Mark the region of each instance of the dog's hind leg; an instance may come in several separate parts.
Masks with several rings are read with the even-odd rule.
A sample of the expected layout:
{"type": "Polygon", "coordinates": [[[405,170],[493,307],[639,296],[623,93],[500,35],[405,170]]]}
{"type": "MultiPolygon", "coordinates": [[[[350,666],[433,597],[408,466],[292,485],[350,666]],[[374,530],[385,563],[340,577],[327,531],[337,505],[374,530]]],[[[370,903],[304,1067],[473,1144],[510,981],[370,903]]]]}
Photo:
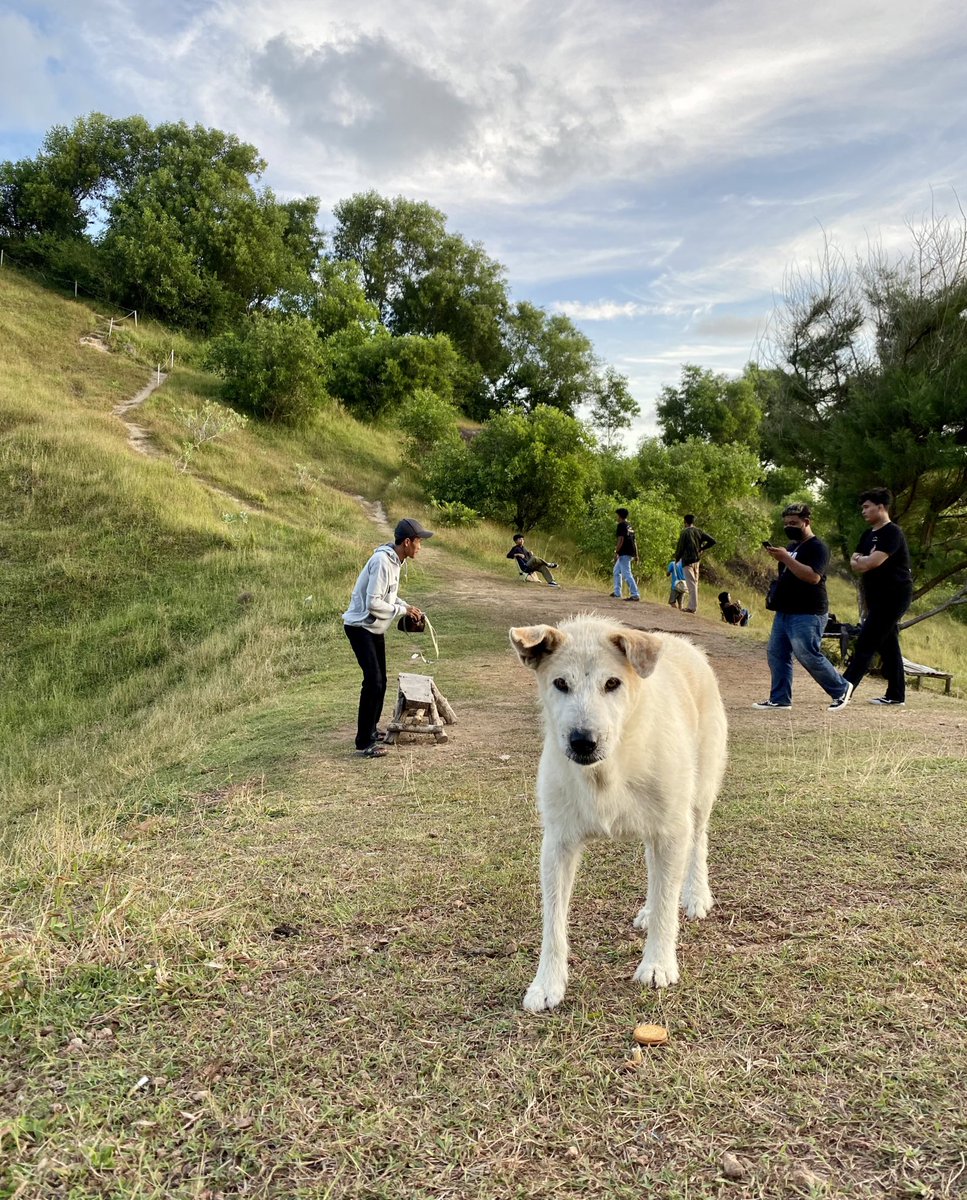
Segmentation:
{"type": "Polygon", "coordinates": [[[654,873],[653,862],[653,852],[651,846],[646,843],[645,848],[646,869],[647,873],[646,890],[646,903],[639,911],[632,923],[634,928],[644,931],[648,927],[652,904],[652,885],[654,873]]]}
{"type": "Polygon", "coordinates": [[[653,843],[648,888],[648,928],[642,960],[634,975],[635,980],[643,984],[660,988],[677,983],[679,978],[676,953],[678,926],[678,908],[690,839],[688,829],[681,829],[659,839],[653,843]]]}
{"type": "Polygon", "coordinates": [[[543,931],[541,952],[537,972],[524,997],[523,1006],[527,1011],[536,1012],[555,1008],[564,997],[568,976],[568,952],[567,927],[570,899],[582,848],[580,844],[568,844],[552,839],[545,833],[541,854],[541,880],[543,911],[543,931]]]}
{"type": "Polygon", "coordinates": [[[690,847],[688,864],[680,902],[689,918],[698,919],[706,917],[715,903],[709,887],[707,861],[708,843],[707,818],[702,821],[697,819],[690,847]]]}

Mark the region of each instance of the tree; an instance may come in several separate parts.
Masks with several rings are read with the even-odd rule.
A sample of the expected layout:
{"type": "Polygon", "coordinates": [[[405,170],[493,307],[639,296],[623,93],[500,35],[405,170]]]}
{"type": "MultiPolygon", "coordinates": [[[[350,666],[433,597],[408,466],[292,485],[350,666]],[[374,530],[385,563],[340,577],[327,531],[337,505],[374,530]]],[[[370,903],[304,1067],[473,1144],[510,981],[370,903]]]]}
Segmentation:
{"type": "Polygon", "coordinates": [[[431,338],[408,336],[394,337],[381,325],[371,332],[358,325],[345,327],[326,342],[328,388],[331,394],[339,399],[358,417],[371,419],[393,412],[414,392],[423,389],[449,401],[452,397],[453,378],[460,360],[444,335],[431,338]]]}
{"type": "Polygon", "coordinates": [[[595,381],[591,400],[590,423],[598,434],[606,451],[610,452],[615,448],[619,432],[630,427],[634,418],[640,414],[640,406],[630,394],[627,379],[609,366],[595,381]]]}
{"type": "Polygon", "coordinates": [[[531,412],[541,406],[557,408],[572,417],[581,404],[593,399],[598,382],[592,345],[588,338],[577,329],[568,317],[561,315],[550,316],[540,308],[527,302],[519,302],[506,320],[505,339],[509,360],[503,376],[497,381],[494,391],[497,404],[501,409],[516,408],[531,412]]]}
{"type": "MultiPolygon", "coordinates": [[[[28,253],[47,262],[65,258],[65,248],[82,242],[96,250],[97,274],[109,281],[115,299],[185,324],[213,327],[234,320],[253,308],[267,309],[282,292],[300,289],[317,261],[321,243],[315,223],[318,203],[313,197],[279,202],[270,190],[255,187],[265,165],[255,148],[222,131],[178,123],[151,127],[140,116],[116,120],[94,113],[68,127],[52,128],[37,158],[0,166],[0,234],[19,240],[28,253]]],[[[75,249],[68,255],[81,264],[85,259],[75,249]]]]}
{"type": "Polygon", "coordinates": [[[482,246],[446,230],[446,215],[428,204],[399,197],[388,199],[372,191],[342,201],[333,209],[337,224],[331,239],[335,257],[358,264],[366,297],[377,309],[380,321],[393,333],[431,337],[444,333],[465,363],[455,379],[457,397],[466,409],[484,416],[490,409],[489,394],[491,383],[505,367],[507,357],[503,339],[503,322],[509,309],[504,268],[486,254],[482,246]]]}
{"type": "Polygon", "coordinates": [[[588,492],[595,482],[595,466],[590,437],[580,422],[557,409],[541,406],[529,413],[513,410],[496,414],[470,445],[450,448],[430,461],[426,483],[433,499],[441,503],[457,501],[526,532],[539,524],[564,525],[579,519],[588,492]]]}
{"type": "Polygon", "coordinates": [[[705,524],[718,543],[713,556],[724,561],[756,544],[768,531],[768,523],[754,497],[761,468],[757,456],[745,445],[717,445],[697,438],[667,446],[657,439],[644,439],[635,458],[639,492],[667,498],[666,507],[680,516],[690,512],[695,514],[699,525],[705,524]]]}
{"type": "Polygon", "coordinates": [[[205,365],[223,377],[223,396],[228,402],[269,421],[291,425],[303,425],[326,402],[324,348],[310,322],[303,318],[256,315],[250,317],[234,330],[214,338],[209,344],[205,365]]]}
{"type": "Polygon", "coordinates": [[[967,221],[940,219],[910,230],[914,249],[905,257],[891,260],[878,251],[851,263],[828,246],[816,267],[789,280],[785,307],[779,311],[775,350],[779,384],[767,409],[763,443],[775,463],[794,466],[823,482],[826,499],[837,516],[839,545],[845,554],[853,546],[858,529],[856,496],[870,486],[889,486],[896,498],[893,514],[904,529],[911,549],[918,597],[962,580],[967,570],[967,323],[967,221]]]}
{"type": "Polygon", "coordinates": [[[761,412],[756,396],[753,368],[748,368],[740,380],[691,364],[682,366],[681,381],[678,387],[664,386],[656,406],[663,442],[670,444],[695,438],[719,445],[728,445],[738,442],[758,450],[761,412]]]}

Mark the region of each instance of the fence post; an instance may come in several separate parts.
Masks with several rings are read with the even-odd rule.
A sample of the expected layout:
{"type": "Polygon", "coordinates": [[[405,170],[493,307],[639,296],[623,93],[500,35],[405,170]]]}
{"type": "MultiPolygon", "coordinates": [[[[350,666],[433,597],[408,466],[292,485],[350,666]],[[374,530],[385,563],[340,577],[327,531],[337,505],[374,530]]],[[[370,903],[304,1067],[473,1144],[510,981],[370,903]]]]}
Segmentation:
{"type": "Polygon", "coordinates": [[[157,367],[157,379],[156,377],[157,386],[160,386],[161,382],[161,367],[160,362],[157,367]]]}
{"type": "Polygon", "coordinates": [[[4,254],[4,249],[0,247],[0,266],[4,265],[3,264],[4,254]]]}
{"type": "Polygon", "coordinates": [[[136,309],[133,313],[134,317],[134,322],[136,329],[138,325],[138,314],[136,309]]]}
{"type": "Polygon", "coordinates": [[[114,320],[113,316],[110,318],[110,322],[108,335],[109,339],[113,334],[113,328],[114,320]]]}
{"type": "Polygon", "coordinates": [[[77,298],[78,294],[78,282],[75,278],[74,285],[74,297],[77,298]]]}

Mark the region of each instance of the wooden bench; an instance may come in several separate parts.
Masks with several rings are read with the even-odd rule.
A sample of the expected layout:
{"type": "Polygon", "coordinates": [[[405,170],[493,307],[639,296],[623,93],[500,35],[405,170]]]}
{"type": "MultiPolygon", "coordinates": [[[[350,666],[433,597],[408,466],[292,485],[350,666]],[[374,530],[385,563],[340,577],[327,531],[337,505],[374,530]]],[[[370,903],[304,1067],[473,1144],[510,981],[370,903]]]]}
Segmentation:
{"type": "Polygon", "coordinates": [[[445,743],[449,740],[443,725],[456,723],[456,717],[452,708],[431,677],[409,673],[400,673],[398,696],[393,716],[387,727],[386,744],[393,745],[399,733],[432,734],[438,743],[445,743]]]}
{"type": "Polygon", "coordinates": [[[922,678],[937,678],[945,681],[944,694],[949,695],[951,690],[953,675],[949,673],[920,664],[914,663],[903,658],[903,667],[905,676],[912,679],[915,690],[919,690],[922,678]]]}

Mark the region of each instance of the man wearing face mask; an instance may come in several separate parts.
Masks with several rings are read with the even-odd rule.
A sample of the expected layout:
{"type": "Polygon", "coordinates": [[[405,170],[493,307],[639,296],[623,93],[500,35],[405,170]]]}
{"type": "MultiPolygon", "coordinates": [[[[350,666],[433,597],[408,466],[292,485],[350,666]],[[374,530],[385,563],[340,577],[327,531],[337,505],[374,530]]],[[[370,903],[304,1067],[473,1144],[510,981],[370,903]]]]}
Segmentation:
{"type": "Polygon", "coordinates": [[[793,657],[827,693],[833,702],[830,709],[838,711],[848,704],[853,687],[834,667],[822,652],[821,640],[828,618],[828,603],[825,583],[830,554],[827,546],[811,530],[809,505],[797,503],[787,506],[782,515],[784,531],[789,543],[786,549],[764,544],[765,551],[778,562],[778,576],[773,586],[770,606],[775,614],[767,652],[771,675],[770,697],[753,705],[756,709],[792,708],[793,657]]]}

